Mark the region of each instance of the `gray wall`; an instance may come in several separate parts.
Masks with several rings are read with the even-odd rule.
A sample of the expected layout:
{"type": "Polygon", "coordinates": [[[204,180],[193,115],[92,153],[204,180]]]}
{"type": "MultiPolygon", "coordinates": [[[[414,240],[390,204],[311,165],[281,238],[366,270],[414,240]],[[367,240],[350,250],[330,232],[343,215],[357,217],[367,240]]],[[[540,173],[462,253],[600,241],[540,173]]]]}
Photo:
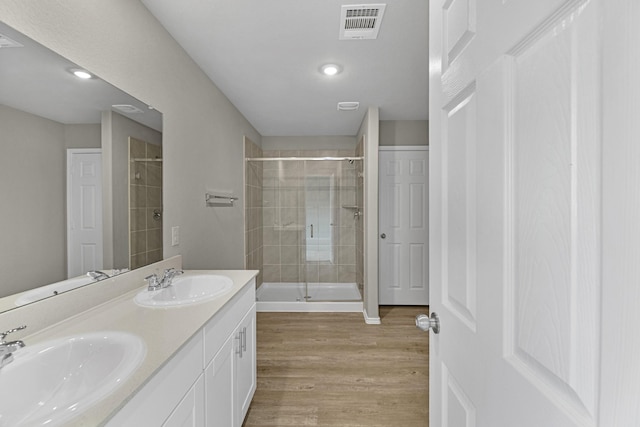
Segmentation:
{"type": "Polygon", "coordinates": [[[64,131],[66,148],[101,148],[101,124],[75,124],[73,125],[64,125],[64,131]]]}
{"type": "Polygon", "coordinates": [[[357,141],[355,136],[264,136],[262,139],[262,149],[265,150],[354,150],[357,141]]]}
{"type": "Polygon", "coordinates": [[[0,105],[0,195],[2,199],[0,206],[0,225],[3,231],[0,243],[0,271],[11,273],[0,281],[0,296],[5,296],[64,279],[66,275],[66,148],[91,148],[100,146],[100,125],[66,125],[4,106],[0,105]]]}
{"type": "Polygon", "coordinates": [[[0,0],[0,15],[4,22],[162,112],[163,116],[164,194],[164,257],[182,253],[185,268],[243,268],[243,218],[244,200],[239,200],[233,208],[205,208],[204,193],[212,189],[233,191],[236,195],[243,195],[243,138],[245,134],[260,146],[262,137],[197,66],[140,2],[131,0],[72,0],[43,2],[39,0],[0,0]],[[170,230],[172,226],[180,226],[180,246],[171,247],[170,230]]]}
{"type": "Polygon", "coordinates": [[[389,120],[387,121],[380,121],[379,129],[380,135],[380,146],[399,146],[422,145],[428,145],[428,120],[389,120]]]}

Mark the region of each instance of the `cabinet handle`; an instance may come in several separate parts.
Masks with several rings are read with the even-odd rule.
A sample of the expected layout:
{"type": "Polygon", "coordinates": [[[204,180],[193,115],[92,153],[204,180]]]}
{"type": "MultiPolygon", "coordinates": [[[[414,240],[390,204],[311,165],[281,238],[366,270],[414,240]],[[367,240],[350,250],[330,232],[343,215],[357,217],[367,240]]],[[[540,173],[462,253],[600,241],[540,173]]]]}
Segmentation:
{"type": "Polygon", "coordinates": [[[236,352],[237,356],[238,354],[241,359],[242,357],[243,350],[242,346],[242,342],[243,332],[241,331],[239,331],[238,336],[235,338],[238,339],[238,348],[236,352]]]}
{"type": "Polygon", "coordinates": [[[246,351],[246,335],[247,337],[246,331],[246,327],[243,327],[242,336],[242,348],[243,352],[246,351]]]}

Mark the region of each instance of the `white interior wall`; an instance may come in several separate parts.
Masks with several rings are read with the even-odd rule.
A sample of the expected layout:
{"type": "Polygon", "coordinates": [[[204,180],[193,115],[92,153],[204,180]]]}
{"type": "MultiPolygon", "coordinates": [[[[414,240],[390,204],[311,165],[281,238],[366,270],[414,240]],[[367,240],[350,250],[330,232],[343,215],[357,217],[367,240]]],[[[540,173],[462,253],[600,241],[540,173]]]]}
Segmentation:
{"type": "Polygon", "coordinates": [[[364,207],[363,211],[364,225],[364,308],[365,320],[369,323],[379,323],[378,288],[378,158],[379,136],[379,108],[370,106],[358,132],[357,141],[364,137],[364,174],[365,178],[364,195],[364,207]]]}
{"type": "Polygon", "coordinates": [[[261,145],[261,136],[198,67],[140,2],[128,0],[66,0],[62,2],[43,2],[39,0],[0,0],[0,15],[4,22],[124,91],[153,106],[163,113],[164,189],[164,257],[182,254],[185,268],[243,268],[243,220],[244,200],[240,200],[231,208],[205,208],[204,195],[207,190],[227,190],[239,195],[243,195],[243,134],[261,145]],[[171,247],[171,226],[180,226],[180,246],[171,247]]]}

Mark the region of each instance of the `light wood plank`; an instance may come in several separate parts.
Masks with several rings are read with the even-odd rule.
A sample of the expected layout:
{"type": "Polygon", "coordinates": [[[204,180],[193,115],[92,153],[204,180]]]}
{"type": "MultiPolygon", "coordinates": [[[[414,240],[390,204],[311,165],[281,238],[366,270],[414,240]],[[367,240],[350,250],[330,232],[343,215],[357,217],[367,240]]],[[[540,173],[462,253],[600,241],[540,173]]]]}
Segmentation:
{"type": "Polygon", "coordinates": [[[258,313],[257,334],[258,386],[244,426],[314,426],[421,427],[428,426],[428,334],[415,328],[414,318],[417,314],[428,312],[428,307],[380,307],[382,325],[366,325],[360,313],[258,313]]]}

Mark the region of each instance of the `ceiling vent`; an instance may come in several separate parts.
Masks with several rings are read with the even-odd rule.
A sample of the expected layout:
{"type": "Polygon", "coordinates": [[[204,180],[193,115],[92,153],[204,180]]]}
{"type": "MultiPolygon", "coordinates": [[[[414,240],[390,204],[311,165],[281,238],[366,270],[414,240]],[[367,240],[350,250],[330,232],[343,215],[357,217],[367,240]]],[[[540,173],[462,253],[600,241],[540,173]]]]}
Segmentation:
{"type": "Polygon", "coordinates": [[[339,37],[340,40],[351,40],[376,39],[378,34],[382,19],[387,4],[369,4],[367,5],[343,5],[341,8],[341,25],[339,37]]]}
{"type": "Polygon", "coordinates": [[[340,111],[355,111],[359,109],[359,102],[339,102],[337,105],[337,110],[340,111]]]}
{"type": "Polygon", "coordinates": [[[2,34],[0,34],[0,48],[17,47],[23,47],[23,45],[2,34]]]}

